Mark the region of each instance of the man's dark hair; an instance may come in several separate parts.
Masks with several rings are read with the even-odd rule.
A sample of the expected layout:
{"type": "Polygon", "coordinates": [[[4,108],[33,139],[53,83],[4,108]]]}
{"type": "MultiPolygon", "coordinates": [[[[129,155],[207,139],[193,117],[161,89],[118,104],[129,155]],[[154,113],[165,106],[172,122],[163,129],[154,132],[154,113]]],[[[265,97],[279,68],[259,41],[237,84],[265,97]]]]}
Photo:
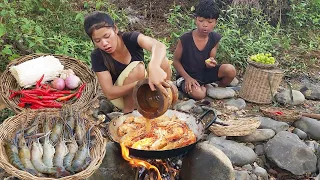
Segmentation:
{"type": "Polygon", "coordinates": [[[196,7],[195,12],[195,16],[197,17],[201,17],[209,19],[218,19],[219,17],[219,11],[220,11],[217,3],[213,0],[200,0],[197,6],[196,7]]]}

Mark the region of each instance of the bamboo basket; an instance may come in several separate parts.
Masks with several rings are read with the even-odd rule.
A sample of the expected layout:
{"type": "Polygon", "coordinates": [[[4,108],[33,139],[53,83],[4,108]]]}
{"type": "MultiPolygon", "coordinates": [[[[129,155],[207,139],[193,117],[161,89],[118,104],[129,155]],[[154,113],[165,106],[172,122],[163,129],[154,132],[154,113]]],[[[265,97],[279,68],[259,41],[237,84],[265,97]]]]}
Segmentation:
{"type": "Polygon", "coordinates": [[[261,122],[258,119],[254,118],[241,118],[237,120],[231,120],[223,121],[224,124],[228,124],[228,126],[223,126],[218,124],[214,124],[210,126],[209,130],[218,136],[245,136],[251,134],[256,131],[256,129],[260,126],[261,122]]]}
{"type": "Polygon", "coordinates": [[[260,110],[262,113],[263,114],[266,116],[279,121],[290,122],[294,122],[298,120],[302,117],[301,113],[295,110],[291,110],[283,108],[273,107],[266,107],[268,108],[261,107],[260,110]],[[280,112],[283,114],[279,114],[275,112],[280,112]]]}
{"type": "MultiPolygon", "coordinates": [[[[64,69],[72,69],[76,75],[80,78],[83,83],[87,83],[85,87],[80,98],[74,101],[66,102],[72,105],[75,109],[80,109],[86,106],[90,100],[96,96],[98,89],[98,84],[97,79],[93,72],[89,67],[89,66],[85,64],[79,60],[66,56],[62,55],[53,55],[55,57],[59,59],[62,65],[64,65],[64,69]]],[[[9,69],[12,66],[20,64],[29,60],[43,56],[51,55],[53,54],[32,54],[30,55],[24,56],[14,60],[10,63],[8,65],[5,71],[2,73],[0,81],[1,87],[0,91],[0,95],[3,99],[7,107],[11,109],[17,113],[21,112],[24,108],[22,108],[17,105],[19,102],[18,97],[12,98],[14,99],[9,99],[10,94],[9,90],[17,91],[22,89],[21,88],[16,81],[16,80],[10,72],[9,69]]]]}
{"type": "MultiPolygon", "coordinates": [[[[9,162],[4,146],[5,140],[9,139],[10,141],[14,137],[16,132],[22,126],[26,124],[30,124],[35,116],[39,113],[45,113],[50,116],[58,116],[60,112],[59,110],[45,109],[47,110],[32,110],[24,111],[15,116],[13,116],[5,120],[0,126],[0,167],[4,169],[8,173],[14,176],[24,180],[52,180],[55,178],[47,178],[34,176],[29,173],[25,171],[20,170],[15,167],[9,162]]],[[[88,167],[84,170],[80,172],[73,175],[68,176],[58,179],[61,180],[74,180],[85,179],[89,177],[98,169],[102,162],[106,152],[107,139],[103,138],[98,128],[93,128],[91,134],[96,137],[96,141],[94,145],[90,150],[90,153],[92,160],[88,167]]],[[[87,130],[91,124],[91,123],[86,122],[87,130]]]]}
{"type": "Polygon", "coordinates": [[[239,94],[240,97],[247,101],[260,104],[267,104],[271,103],[274,96],[282,80],[283,76],[283,71],[280,69],[276,68],[270,69],[266,69],[258,68],[250,64],[247,67],[246,71],[243,78],[243,81],[239,94]]]}

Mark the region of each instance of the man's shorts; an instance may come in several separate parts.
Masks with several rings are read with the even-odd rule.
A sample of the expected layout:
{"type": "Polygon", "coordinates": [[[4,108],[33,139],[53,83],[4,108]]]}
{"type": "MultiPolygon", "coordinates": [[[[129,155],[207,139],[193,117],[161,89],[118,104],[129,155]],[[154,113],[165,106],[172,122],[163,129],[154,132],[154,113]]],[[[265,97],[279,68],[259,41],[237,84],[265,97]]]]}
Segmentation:
{"type": "MultiPolygon", "coordinates": [[[[191,77],[198,81],[198,82],[201,86],[204,85],[219,81],[222,79],[218,77],[218,73],[221,66],[221,64],[218,65],[212,68],[206,68],[202,74],[197,76],[191,77]]],[[[183,77],[179,76],[177,76],[176,85],[178,88],[180,90],[185,93],[187,93],[185,90],[185,82],[183,77]]]]}

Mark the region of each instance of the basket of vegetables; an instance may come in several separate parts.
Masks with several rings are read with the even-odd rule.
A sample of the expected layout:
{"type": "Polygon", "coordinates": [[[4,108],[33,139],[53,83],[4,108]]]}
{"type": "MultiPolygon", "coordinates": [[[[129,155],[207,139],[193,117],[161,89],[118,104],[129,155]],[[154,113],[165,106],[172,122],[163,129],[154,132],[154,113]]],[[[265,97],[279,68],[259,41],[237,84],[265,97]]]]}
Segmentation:
{"type": "Polygon", "coordinates": [[[96,96],[98,88],[97,79],[89,66],[78,60],[67,56],[46,54],[31,54],[14,60],[9,64],[1,76],[0,82],[1,86],[0,94],[7,106],[17,113],[27,108],[35,109],[52,108],[61,108],[64,104],[68,104],[79,109],[83,108],[89,104],[87,103],[96,96]]]}
{"type": "Polygon", "coordinates": [[[300,119],[302,115],[301,114],[301,113],[295,110],[288,109],[284,108],[274,107],[260,107],[260,112],[261,110],[262,114],[266,116],[279,121],[288,122],[294,122],[300,119]]]}
{"type": "Polygon", "coordinates": [[[89,177],[98,169],[102,162],[106,152],[107,139],[103,138],[99,129],[91,124],[91,120],[85,119],[81,112],[76,112],[68,108],[61,109],[26,110],[5,120],[0,126],[0,167],[10,174],[21,179],[45,180],[56,179],[66,180],[85,179],[89,177]]]}

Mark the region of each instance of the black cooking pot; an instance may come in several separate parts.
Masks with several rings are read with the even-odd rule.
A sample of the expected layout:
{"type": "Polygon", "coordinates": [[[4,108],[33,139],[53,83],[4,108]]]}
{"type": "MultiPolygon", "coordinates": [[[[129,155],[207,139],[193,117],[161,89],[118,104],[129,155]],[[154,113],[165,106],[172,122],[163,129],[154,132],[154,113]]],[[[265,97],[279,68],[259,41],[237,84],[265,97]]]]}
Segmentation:
{"type": "MultiPolygon", "coordinates": [[[[195,143],[183,147],[167,150],[141,150],[137,149],[129,148],[129,154],[133,156],[138,157],[150,159],[162,159],[176,156],[181,155],[186,153],[196,145],[202,138],[206,130],[215,122],[217,118],[217,113],[213,110],[208,110],[204,113],[198,118],[186,113],[174,110],[167,110],[164,115],[171,117],[175,114],[179,120],[185,121],[188,126],[193,132],[196,136],[197,139],[195,143]]],[[[117,133],[118,127],[123,124],[126,119],[133,116],[138,117],[142,115],[137,111],[133,111],[133,112],[122,115],[115,118],[111,120],[107,115],[106,118],[110,120],[107,127],[107,133],[111,141],[113,141],[120,147],[119,142],[120,138],[117,133]]]]}

